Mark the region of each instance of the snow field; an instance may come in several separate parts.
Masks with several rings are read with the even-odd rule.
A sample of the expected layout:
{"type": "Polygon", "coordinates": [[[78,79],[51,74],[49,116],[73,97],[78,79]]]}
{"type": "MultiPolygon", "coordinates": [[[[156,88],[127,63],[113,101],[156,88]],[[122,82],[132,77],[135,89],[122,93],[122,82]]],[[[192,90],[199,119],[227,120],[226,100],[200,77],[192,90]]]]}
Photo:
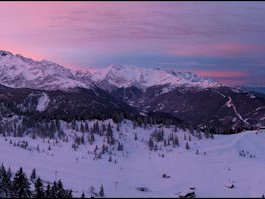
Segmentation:
{"type": "MultiPolygon", "coordinates": [[[[22,166],[29,177],[32,169],[36,168],[37,175],[47,182],[60,179],[66,188],[72,188],[74,196],[80,196],[83,190],[86,196],[90,196],[90,186],[94,186],[98,193],[101,183],[104,187],[105,195],[111,197],[177,197],[191,187],[195,187],[196,196],[201,197],[261,197],[265,192],[265,174],[264,170],[265,162],[265,132],[258,133],[251,131],[233,135],[215,135],[213,139],[207,139],[202,134],[202,140],[179,129],[175,132],[174,128],[163,127],[165,138],[172,132],[177,135],[180,143],[180,147],[164,146],[163,142],[158,143],[158,151],[149,151],[148,140],[156,126],[146,128],[140,127],[133,128],[132,122],[126,120],[121,125],[119,133],[111,120],[106,120],[106,125],[110,122],[113,127],[114,136],[123,143],[124,151],[117,151],[117,144],[112,152],[112,162],[108,161],[110,154],[103,154],[101,159],[96,160],[93,152],[97,144],[99,148],[105,143],[104,137],[96,136],[95,141],[92,145],[87,142],[75,150],[72,147],[74,135],[82,135],[82,133],[68,129],[66,123],[61,123],[69,139],[68,143],[58,139],[58,141],[40,138],[34,139],[30,137],[0,137],[0,163],[4,163],[6,167],[10,166],[13,172],[22,166]],[[28,149],[32,148],[32,151],[23,149],[12,144],[24,140],[28,142],[28,149]],[[137,190],[137,187],[145,187],[149,190],[145,192],[137,190]],[[242,149],[246,153],[245,157],[238,155],[242,149]],[[185,149],[186,142],[189,142],[190,150],[185,149]],[[235,184],[233,189],[228,188],[228,184],[235,184]],[[137,133],[137,140],[134,140],[134,133],[137,133]],[[162,178],[164,173],[170,178],[162,178]],[[35,149],[39,146],[40,152],[35,149]],[[190,135],[191,141],[187,140],[190,135]],[[198,149],[199,154],[195,154],[198,149]],[[186,134],[186,140],[183,139],[186,134]],[[50,144],[51,150],[48,150],[50,144]],[[253,155],[252,159],[249,154],[253,155]]],[[[95,121],[90,121],[90,128],[95,121]]]]}

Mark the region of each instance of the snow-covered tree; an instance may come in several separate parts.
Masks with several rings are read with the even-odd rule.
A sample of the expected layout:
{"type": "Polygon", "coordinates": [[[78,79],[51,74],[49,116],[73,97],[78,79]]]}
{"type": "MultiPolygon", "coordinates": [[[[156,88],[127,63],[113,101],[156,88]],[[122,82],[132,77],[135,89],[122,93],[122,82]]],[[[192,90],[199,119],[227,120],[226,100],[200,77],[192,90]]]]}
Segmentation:
{"type": "Polygon", "coordinates": [[[36,170],[35,167],[32,171],[31,176],[30,178],[32,182],[36,179],[37,175],[36,177],[36,170]]]}
{"type": "Polygon", "coordinates": [[[190,148],[188,142],[186,142],[186,149],[189,150],[190,148]]]}
{"type": "Polygon", "coordinates": [[[33,195],[34,198],[44,198],[45,194],[43,185],[42,180],[38,177],[34,185],[35,189],[33,195]]]}
{"type": "Polygon", "coordinates": [[[32,195],[30,188],[30,184],[27,178],[25,173],[24,173],[22,168],[21,168],[16,172],[12,185],[12,197],[19,198],[30,198],[32,195]]]}
{"type": "Polygon", "coordinates": [[[104,195],[104,188],[102,184],[100,187],[99,195],[100,197],[104,197],[105,193],[104,195]]]}

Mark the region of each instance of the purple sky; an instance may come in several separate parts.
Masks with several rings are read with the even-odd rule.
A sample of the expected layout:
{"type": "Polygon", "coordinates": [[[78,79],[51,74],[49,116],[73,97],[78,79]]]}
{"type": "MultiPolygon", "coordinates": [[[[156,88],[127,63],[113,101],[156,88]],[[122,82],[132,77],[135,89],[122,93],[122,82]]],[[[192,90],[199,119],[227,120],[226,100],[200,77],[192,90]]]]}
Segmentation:
{"type": "Polygon", "coordinates": [[[100,67],[112,64],[125,64],[152,67],[160,67],[175,68],[181,71],[192,71],[204,76],[211,77],[221,82],[231,84],[265,84],[265,2],[0,2],[0,23],[1,29],[0,33],[1,49],[25,55],[39,60],[46,59],[71,67],[89,66],[100,67]]]}

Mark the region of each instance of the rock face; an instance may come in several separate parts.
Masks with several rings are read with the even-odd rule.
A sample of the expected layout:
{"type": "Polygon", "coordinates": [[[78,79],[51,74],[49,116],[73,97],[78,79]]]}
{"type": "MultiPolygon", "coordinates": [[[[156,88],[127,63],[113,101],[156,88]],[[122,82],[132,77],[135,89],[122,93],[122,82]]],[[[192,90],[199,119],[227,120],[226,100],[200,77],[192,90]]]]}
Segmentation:
{"type": "Polygon", "coordinates": [[[85,118],[106,118],[111,117],[116,114],[125,113],[139,114],[143,116],[152,115],[164,115],[184,121],[198,126],[202,126],[206,125],[215,127],[216,133],[219,128],[224,129],[236,128],[240,127],[245,128],[263,126],[265,125],[265,95],[254,93],[245,89],[235,88],[229,87],[218,83],[210,79],[200,77],[189,72],[179,72],[172,70],[166,70],[150,68],[141,68],[133,66],[112,65],[106,68],[92,71],[86,70],[72,70],[64,67],[52,62],[44,60],[39,62],[19,55],[15,55],[6,51],[0,51],[0,84],[4,86],[0,86],[1,111],[1,115],[9,114],[12,112],[18,114],[32,114],[32,116],[68,119],[67,117],[85,118]]]}

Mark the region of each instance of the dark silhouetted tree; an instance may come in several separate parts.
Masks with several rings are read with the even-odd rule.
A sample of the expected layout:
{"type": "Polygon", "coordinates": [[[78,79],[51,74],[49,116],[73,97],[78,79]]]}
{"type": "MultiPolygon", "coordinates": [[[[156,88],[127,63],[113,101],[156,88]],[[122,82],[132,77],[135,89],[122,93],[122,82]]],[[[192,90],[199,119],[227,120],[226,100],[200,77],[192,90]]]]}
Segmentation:
{"type": "Polygon", "coordinates": [[[12,185],[12,197],[19,198],[30,198],[32,195],[30,188],[30,184],[22,168],[21,168],[16,172],[12,185]]]}

